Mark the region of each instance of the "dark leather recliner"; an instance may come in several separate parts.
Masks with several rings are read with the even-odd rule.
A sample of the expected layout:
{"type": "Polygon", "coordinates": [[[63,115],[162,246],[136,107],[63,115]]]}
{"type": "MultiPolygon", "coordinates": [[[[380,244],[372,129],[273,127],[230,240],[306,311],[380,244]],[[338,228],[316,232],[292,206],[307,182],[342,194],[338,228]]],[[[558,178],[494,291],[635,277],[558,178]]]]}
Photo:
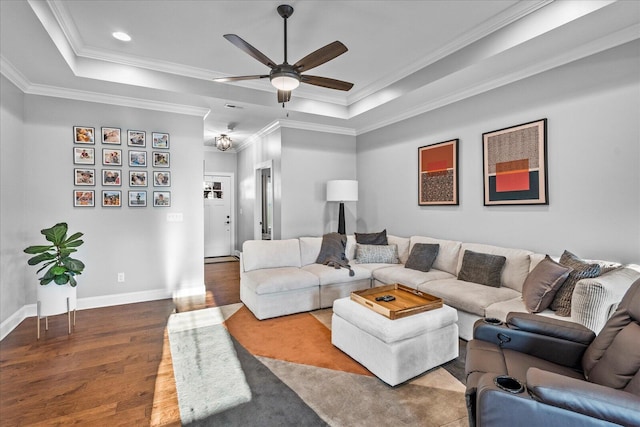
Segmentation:
{"type": "Polygon", "coordinates": [[[562,321],[525,313],[509,313],[505,324],[493,325],[480,319],[474,326],[474,339],[468,342],[466,360],[467,388],[466,395],[470,426],[545,426],[606,426],[611,425],[640,426],[640,280],[636,280],[628,290],[617,309],[597,337],[592,331],[576,323],[562,321]]]}

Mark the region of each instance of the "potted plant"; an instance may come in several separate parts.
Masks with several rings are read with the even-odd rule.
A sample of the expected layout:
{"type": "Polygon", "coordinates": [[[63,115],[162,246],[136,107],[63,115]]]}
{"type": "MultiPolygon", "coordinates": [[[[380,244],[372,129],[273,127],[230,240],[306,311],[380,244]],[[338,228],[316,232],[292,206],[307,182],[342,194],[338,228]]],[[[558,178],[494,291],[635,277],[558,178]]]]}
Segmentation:
{"type": "Polygon", "coordinates": [[[23,250],[26,254],[36,255],[28,260],[28,264],[33,266],[43,264],[37,273],[47,269],[43,276],[39,278],[40,284],[37,289],[38,339],[40,328],[40,318],[63,313],[69,313],[69,334],[71,330],[70,312],[76,310],[76,290],[77,282],[75,276],[81,274],[85,267],[84,263],[70,256],[85,242],[80,239],[84,233],[75,233],[67,237],[68,225],[65,223],[59,223],[51,227],[40,231],[51,244],[30,246],[23,250]]]}
{"type": "Polygon", "coordinates": [[[74,288],[77,284],[75,276],[81,274],[85,267],[84,263],[70,256],[72,253],[77,252],[77,248],[85,242],[79,238],[84,234],[79,232],[67,237],[68,225],[65,223],[59,223],[50,228],[41,230],[47,241],[52,243],[49,245],[42,245],[30,246],[23,250],[26,254],[36,255],[28,260],[29,265],[45,264],[36,272],[38,273],[48,267],[49,267],[43,277],[39,278],[41,285],[46,285],[53,281],[56,285],[64,285],[68,284],[74,288]]]}

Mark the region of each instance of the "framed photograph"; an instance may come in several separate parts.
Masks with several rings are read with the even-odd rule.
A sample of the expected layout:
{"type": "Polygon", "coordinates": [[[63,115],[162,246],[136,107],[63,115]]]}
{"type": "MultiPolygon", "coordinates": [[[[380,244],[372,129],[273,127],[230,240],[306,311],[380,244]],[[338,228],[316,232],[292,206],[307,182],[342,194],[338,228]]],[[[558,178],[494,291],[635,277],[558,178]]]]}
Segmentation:
{"type": "Polygon", "coordinates": [[[128,130],[127,135],[127,142],[128,146],[141,147],[146,147],[146,132],[144,131],[132,130],[128,130]]]}
{"type": "Polygon", "coordinates": [[[171,206],[171,193],[167,191],[154,191],[153,194],[153,202],[154,206],[163,207],[167,207],[171,206]]]}
{"type": "Polygon", "coordinates": [[[74,207],[91,207],[95,206],[95,200],[94,202],[95,194],[94,190],[74,190],[74,207]]]}
{"type": "Polygon", "coordinates": [[[168,133],[164,133],[152,132],[152,148],[163,149],[169,149],[169,135],[168,133]]]}
{"type": "Polygon", "coordinates": [[[136,151],[130,150],[129,153],[129,166],[134,167],[146,167],[147,165],[147,152],[145,151],[136,151]]]}
{"type": "Polygon", "coordinates": [[[95,128],[91,127],[77,126],[73,126],[74,138],[74,143],[79,144],[95,144],[95,128]]]}
{"type": "Polygon", "coordinates": [[[422,206],[445,205],[459,205],[458,194],[458,139],[451,140],[421,147],[418,150],[418,204],[422,206]]]}
{"type": "Polygon", "coordinates": [[[115,169],[102,169],[102,184],[105,186],[121,186],[121,170],[115,169]]]}
{"type": "Polygon", "coordinates": [[[153,186],[156,187],[170,186],[171,184],[171,175],[169,171],[154,171],[153,174],[153,186]]]}
{"type": "Polygon", "coordinates": [[[93,148],[78,147],[74,147],[74,164],[82,164],[95,165],[95,149],[93,148]]]}
{"type": "Polygon", "coordinates": [[[153,167],[169,167],[170,165],[170,153],[166,152],[162,152],[154,151],[152,152],[153,158],[153,167]]]}
{"type": "Polygon", "coordinates": [[[122,166],[122,149],[102,149],[102,158],[103,156],[102,164],[106,166],[122,166]]]}
{"type": "Polygon", "coordinates": [[[147,191],[128,191],[128,206],[135,207],[142,207],[147,206],[147,191]]]}
{"type": "Polygon", "coordinates": [[[95,186],[95,169],[76,168],[74,171],[74,185],[79,186],[95,186]]]}
{"type": "Polygon", "coordinates": [[[106,127],[102,127],[102,144],[110,144],[121,145],[121,128],[106,127]]]}
{"type": "Polygon", "coordinates": [[[546,151],[546,128],[547,118],[491,132],[483,133],[484,193],[484,205],[507,205],[548,204],[547,160],[546,151]]]}
{"type": "Polygon", "coordinates": [[[147,171],[136,171],[133,170],[129,171],[129,185],[132,187],[146,187],[147,185],[147,171]]]}
{"type": "Polygon", "coordinates": [[[121,207],[121,190],[102,190],[102,206],[107,207],[121,207]]]}

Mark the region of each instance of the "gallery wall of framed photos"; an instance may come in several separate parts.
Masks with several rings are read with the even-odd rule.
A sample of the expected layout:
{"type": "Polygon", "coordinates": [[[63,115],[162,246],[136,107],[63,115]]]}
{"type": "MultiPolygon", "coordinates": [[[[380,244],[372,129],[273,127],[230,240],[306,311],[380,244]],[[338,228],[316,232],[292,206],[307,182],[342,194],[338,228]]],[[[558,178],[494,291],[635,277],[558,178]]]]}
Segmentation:
{"type": "Polygon", "coordinates": [[[74,185],[73,194],[74,207],[94,207],[99,206],[110,208],[126,206],[134,208],[150,206],[159,207],[171,207],[170,137],[170,133],[140,130],[123,130],[117,127],[107,127],[73,126],[73,181],[74,185]]]}

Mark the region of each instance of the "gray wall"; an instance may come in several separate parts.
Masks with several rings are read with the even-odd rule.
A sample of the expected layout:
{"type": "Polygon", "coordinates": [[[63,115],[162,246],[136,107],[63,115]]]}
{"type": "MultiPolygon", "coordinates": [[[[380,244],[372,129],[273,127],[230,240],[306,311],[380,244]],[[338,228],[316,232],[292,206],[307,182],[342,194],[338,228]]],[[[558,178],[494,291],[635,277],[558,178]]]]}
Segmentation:
{"type": "MultiPolygon", "coordinates": [[[[338,204],[326,202],[326,181],[332,179],[356,179],[356,154],[355,137],[325,132],[278,127],[238,152],[238,208],[239,214],[238,247],[240,251],[243,241],[254,239],[255,171],[256,166],[267,161],[273,161],[274,205],[274,239],[284,239],[305,236],[320,236],[329,231],[337,231],[338,204]]],[[[355,203],[345,203],[345,214],[348,232],[355,231],[357,212],[355,203]]]]}
{"type": "MultiPolygon", "coordinates": [[[[319,236],[331,231],[337,231],[338,223],[338,203],[326,201],[326,181],[337,179],[356,179],[356,148],[355,137],[323,132],[284,128],[282,134],[282,238],[293,238],[303,236],[319,236]]],[[[357,202],[345,202],[345,220],[347,233],[355,232],[357,213],[357,202]]]]}
{"type": "Polygon", "coordinates": [[[228,151],[226,152],[222,152],[214,148],[208,147],[204,147],[204,172],[221,172],[237,174],[237,153],[228,151]]]}
{"type": "MultiPolygon", "coordinates": [[[[13,182],[20,183],[26,196],[24,204],[11,207],[12,215],[24,217],[26,228],[22,241],[32,245],[41,242],[39,230],[62,221],[67,221],[71,230],[85,232],[84,243],[77,255],[87,266],[84,274],[79,278],[78,298],[85,298],[90,306],[112,301],[115,295],[130,294],[129,300],[143,300],[170,296],[175,291],[204,287],[203,256],[202,162],[202,140],[203,128],[202,119],[198,117],[47,97],[26,95],[24,140],[6,142],[3,134],[3,158],[5,157],[4,144],[24,143],[25,161],[19,167],[21,172],[13,182]],[[101,180],[94,188],[96,192],[96,208],[73,207],[73,145],[72,129],[74,125],[93,126],[98,134],[101,126],[120,127],[125,137],[127,129],[146,130],[148,162],[152,151],[150,140],[152,131],[170,133],[170,170],[172,174],[171,187],[162,189],[171,191],[172,205],[168,208],[152,207],[153,185],[146,188],[149,200],[147,207],[136,208],[126,206],[129,168],[126,159],[121,169],[125,178],[121,187],[123,206],[118,208],[101,207],[101,180]],[[168,213],[183,214],[182,222],[168,222],[168,213]],[[125,272],[125,283],[117,283],[118,272],[125,272]]],[[[27,304],[35,302],[36,272],[30,267],[25,282],[27,304]]],[[[96,143],[96,178],[103,168],[100,155],[103,144],[96,143]]],[[[125,159],[128,149],[125,141],[121,147],[125,159]]],[[[151,177],[153,169],[150,165],[146,169],[151,177]]],[[[20,260],[23,264],[27,258],[25,254],[20,260]]]]}
{"type": "Polygon", "coordinates": [[[23,204],[25,196],[23,185],[23,179],[32,169],[24,164],[24,145],[25,141],[24,124],[24,94],[4,77],[0,76],[0,91],[2,95],[0,106],[0,228],[0,322],[4,321],[24,306],[25,302],[25,295],[24,286],[26,269],[25,265],[26,255],[21,252],[26,247],[24,243],[24,229],[23,212],[20,208],[23,204]]]}
{"type": "Polygon", "coordinates": [[[272,161],[272,178],[274,191],[273,222],[274,226],[273,235],[274,239],[281,239],[281,130],[278,128],[271,132],[261,136],[241,150],[238,154],[238,178],[237,183],[238,191],[236,200],[238,201],[238,211],[237,230],[238,236],[236,249],[241,250],[244,241],[254,239],[255,211],[256,195],[256,181],[255,174],[256,166],[268,161],[272,161]]]}
{"type": "Polygon", "coordinates": [[[405,236],[416,234],[524,248],[557,255],[567,248],[582,257],[617,260],[623,262],[640,262],[640,131],[638,123],[640,115],[640,76],[639,42],[633,42],[617,48],[441,109],[359,136],[357,141],[360,193],[358,231],[375,231],[386,227],[390,233],[405,236]],[[550,204],[546,206],[483,206],[482,133],[542,118],[548,118],[548,175],[550,204]],[[419,207],[417,203],[417,147],[452,139],[460,138],[459,156],[460,205],[448,207],[419,207]]]}

